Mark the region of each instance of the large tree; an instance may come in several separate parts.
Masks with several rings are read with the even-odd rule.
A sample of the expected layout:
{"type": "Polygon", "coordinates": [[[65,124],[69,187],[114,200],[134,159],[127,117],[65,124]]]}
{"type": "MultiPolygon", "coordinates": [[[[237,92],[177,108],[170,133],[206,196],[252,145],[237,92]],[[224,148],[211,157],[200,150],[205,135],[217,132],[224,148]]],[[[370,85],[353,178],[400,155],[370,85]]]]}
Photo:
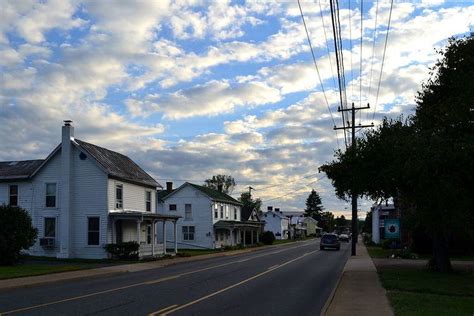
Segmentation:
{"type": "Polygon", "coordinates": [[[261,215],[261,207],[262,203],[261,199],[257,198],[258,199],[253,199],[249,193],[250,192],[244,192],[239,199],[239,201],[243,204],[242,209],[242,213],[245,214],[251,214],[252,210],[256,211],[258,215],[261,215]]]}
{"type": "Polygon", "coordinates": [[[333,232],[335,228],[335,221],[333,213],[329,212],[325,212],[321,213],[321,218],[319,224],[318,222],[318,226],[322,228],[323,231],[328,232],[333,232]]]}
{"type": "Polygon", "coordinates": [[[235,181],[233,177],[229,175],[223,175],[219,174],[217,175],[213,175],[211,179],[206,179],[204,185],[210,188],[217,190],[220,185],[222,185],[222,191],[225,193],[231,193],[236,185],[235,181]]]}
{"type": "Polygon", "coordinates": [[[322,201],[318,193],[313,188],[312,190],[308,197],[306,201],[306,207],[304,215],[307,217],[311,217],[319,221],[320,221],[321,217],[321,214],[324,209],[323,204],[322,206],[322,201]]]}
{"type": "Polygon", "coordinates": [[[474,212],[472,191],[474,170],[474,133],[473,129],[474,79],[474,38],[467,39],[450,40],[448,46],[440,52],[443,56],[436,64],[431,73],[431,77],[423,86],[416,99],[417,104],[415,114],[407,119],[385,120],[377,129],[368,132],[361,138],[357,140],[357,150],[354,154],[351,147],[346,152],[337,151],[334,161],[321,167],[332,181],[338,196],[345,199],[349,198],[353,186],[359,194],[376,200],[392,198],[402,210],[405,222],[413,227],[422,228],[433,237],[433,257],[430,264],[436,271],[449,271],[451,267],[449,259],[449,238],[454,233],[464,233],[474,238],[474,212]]]}

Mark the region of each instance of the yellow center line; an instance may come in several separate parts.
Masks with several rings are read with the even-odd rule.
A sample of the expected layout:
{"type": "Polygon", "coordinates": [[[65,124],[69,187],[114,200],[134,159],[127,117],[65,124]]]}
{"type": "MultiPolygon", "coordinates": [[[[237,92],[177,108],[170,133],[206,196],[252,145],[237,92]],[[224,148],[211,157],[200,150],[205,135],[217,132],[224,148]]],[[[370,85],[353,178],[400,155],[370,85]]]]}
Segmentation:
{"type": "MultiPolygon", "coordinates": [[[[205,300],[212,297],[229,290],[251,281],[264,275],[281,268],[291,263],[301,259],[309,255],[318,251],[319,250],[313,250],[315,251],[308,252],[296,258],[283,263],[277,266],[272,267],[263,272],[257,274],[244,280],[212,293],[190,302],[183,305],[178,306],[174,308],[161,313],[159,315],[165,316],[185,308],[205,300]]],[[[155,315],[156,312],[148,315],[155,315]]]]}
{"type": "Polygon", "coordinates": [[[177,304],[173,304],[175,305],[171,305],[156,312],[150,314],[148,315],[153,316],[160,315],[160,314],[165,312],[178,306],[177,304]]]}
{"type": "MultiPolygon", "coordinates": [[[[73,297],[40,304],[21,308],[3,312],[0,312],[0,315],[4,315],[16,313],[30,310],[45,307],[52,305],[68,302],[113,292],[131,288],[144,285],[149,285],[158,283],[178,278],[184,276],[217,268],[241,262],[237,260],[230,262],[226,263],[212,266],[187,272],[158,279],[155,280],[142,282],[124,286],[101,291],[95,292],[88,294],[73,297]]],[[[306,245],[302,245],[300,246],[292,247],[288,249],[272,252],[267,253],[252,257],[244,260],[251,260],[276,253],[299,248],[306,245]]]]}

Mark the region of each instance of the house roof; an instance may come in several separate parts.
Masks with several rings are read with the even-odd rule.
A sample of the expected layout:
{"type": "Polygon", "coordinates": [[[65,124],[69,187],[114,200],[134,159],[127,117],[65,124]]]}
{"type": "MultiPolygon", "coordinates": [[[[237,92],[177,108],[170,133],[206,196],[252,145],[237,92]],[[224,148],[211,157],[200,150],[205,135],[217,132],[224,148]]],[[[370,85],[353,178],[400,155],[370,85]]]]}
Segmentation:
{"type": "Polygon", "coordinates": [[[264,212],[263,214],[265,217],[268,216],[272,215],[280,218],[281,219],[288,219],[283,213],[274,211],[266,211],[268,212],[264,212]]]}
{"type": "Polygon", "coordinates": [[[44,162],[43,158],[38,160],[11,161],[0,162],[0,180],[20,180],[29,178],[39,166],[44,162]]]}
{"type": "Polygon", "coordinates": [[[124,155],[99,146],[82,141],[78,139],[74,139],[74,142],[78,144],[81,149],[82,149],[92,156],[104,170],[110,176],[118,179],[154,187],[161,187],[161,185],[157,182],[130,158],[124,155]]]}
{"type": "Polygon", "coordinates": [[[158,191],[158,199],[163,200],[167,198],[171,195],[178,191],[182,188],[188,185],[196,189],[206,195],[214,201],[232,204],[242,206],[242,203],[228,195],[222,192],[206,187],[199,185],[194,184],[186,182],[178,188],[170,192],[166,191],[158,191]]]}

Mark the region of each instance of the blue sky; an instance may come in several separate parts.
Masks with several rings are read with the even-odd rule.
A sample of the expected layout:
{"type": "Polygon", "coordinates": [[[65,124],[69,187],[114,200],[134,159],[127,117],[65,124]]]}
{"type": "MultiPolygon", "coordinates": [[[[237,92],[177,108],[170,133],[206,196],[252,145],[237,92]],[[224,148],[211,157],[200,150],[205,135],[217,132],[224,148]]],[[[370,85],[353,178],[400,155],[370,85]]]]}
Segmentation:
{"type": "MultiPolygon", "coordinates": [[[[0,15],[0,121],[1,160],[31,159],[45,157],[58,142],[62,119],[72,119],[76,128],[76,137],[129,155],[161,182],[172,180],[177,186],[186,178],[198,183],[220,172],[234,176],[238,184],[233,193],[236,197],[250,184],[257,190],[253,193],[264,201],[264,206],[271,205],[287,210],[303,210],[305,199],[313,187],[320,193],[327,210],[348,215],[347,205],[335,197],[330,182],[316,171],[318,167],[331,159],[334,150],[343,145],[342,135],[337,139],[313,63],[296,1],[277,2],[263,1],[236,2],[218,1],[142,1],[137,3],[121,1],[2,1],[0,15]]],[[[441,48],[449,36],[465,36],[474,20],[474,3],[470,1],[394,1],[391,27],[374,121],[371,115],[360,115],[361,123],[378,122],[385,116],[394,117],[412,114],[415,95],[438,56],[433,48],[441,48]]],[[[360,1],[344,2],[340,12],[349,100],[368,102],[374,107],[390,5],[388,1],[370,1],[363,2],[363,53],[360,65],[360,1]],[[375,46],[373,42],[376,15],[377,25],[375,46]]],[[[342,123],[336,111],[338,97],[330,67],[335,67],[328,1],[301,1],[328,101],[337,125],[342,123]]],[[[372,202],[362,201],[361,208],[365,212],[372,202]]]]}

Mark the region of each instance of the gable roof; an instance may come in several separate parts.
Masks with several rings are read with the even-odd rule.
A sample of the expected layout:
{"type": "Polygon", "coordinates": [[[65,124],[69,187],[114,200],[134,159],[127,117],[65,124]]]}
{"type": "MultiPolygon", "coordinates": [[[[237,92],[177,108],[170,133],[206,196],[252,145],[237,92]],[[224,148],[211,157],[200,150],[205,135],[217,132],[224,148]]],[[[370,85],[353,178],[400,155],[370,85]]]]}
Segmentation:
{"type": "Polygon", "coordinates": [[[34,172],[36,170],[40,167],[44,160],[42,158],[37,160],[12,161],[0,162],[0,180],[20,180],[29,178],[34,172]]]}
{"type": "Polygon", "coordinates": [[[202,193],[208,196],[211,200],[219,202],[227,203],[242,206],[242,203],[228,195],[222,192],[203,186],[194,184],[186,182],[178,188],[170,192],[166,191],[159,191],[158,195],[159,199],[164,200],[169,197],[173,194],[181,189],[186,186],[190,186],[196,189],[202,193]]]}
{"type": "Polygon", "coordinates": [[[130,158],[124,155],[99,146],[82,141],[78,139],[74,139],[74,142],[83,150],[94,158],[97,162],[109,176],[122,180],[145,185],[155,187],[161,187],[161,185],[157,182],[130,158]]]}

